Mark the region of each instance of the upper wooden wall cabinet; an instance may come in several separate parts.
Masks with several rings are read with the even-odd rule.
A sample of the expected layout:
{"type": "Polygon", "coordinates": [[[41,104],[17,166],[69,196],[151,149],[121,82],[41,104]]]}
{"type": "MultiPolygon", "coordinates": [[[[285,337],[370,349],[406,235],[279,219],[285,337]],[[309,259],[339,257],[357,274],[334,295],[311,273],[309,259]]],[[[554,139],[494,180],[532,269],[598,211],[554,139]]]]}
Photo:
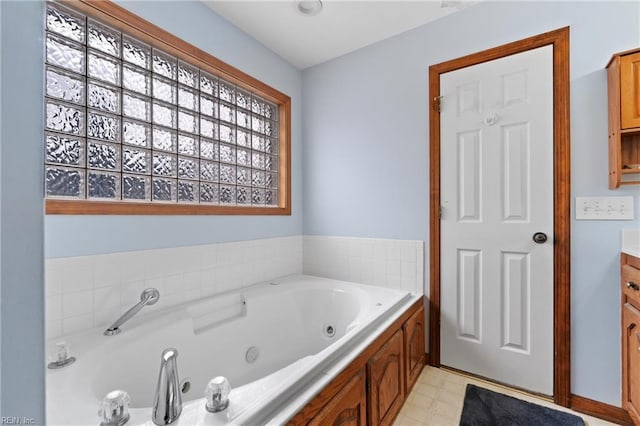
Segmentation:
{"type": "Polygon", "coordinates": [[[621,185],[634,184],[640,184],[640,48],[615,54],[607,65],[608,83],[609,135],[609,189],[615,189],[621,185]]]}

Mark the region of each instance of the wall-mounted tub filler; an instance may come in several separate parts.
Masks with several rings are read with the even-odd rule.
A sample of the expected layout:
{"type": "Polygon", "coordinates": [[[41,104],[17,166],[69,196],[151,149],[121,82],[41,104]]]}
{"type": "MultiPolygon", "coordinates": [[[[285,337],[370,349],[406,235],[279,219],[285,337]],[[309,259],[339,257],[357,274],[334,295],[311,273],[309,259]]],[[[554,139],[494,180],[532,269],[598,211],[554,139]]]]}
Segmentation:
{"type": "Polygon", "coordinates": [[[182,411],[182,402],[180,384],[177,367],[177,361],[178,351],[173,348],[168,348],[163,351],[161,359],[161,364],[152,412],[152,419],[154,424],[162,426],[171,424],[179,417],[182,411]]]}
{"type": "Polygon", "coordinates": [[[152,305],[156,303],[159,299],[160,295],[158,290],[154,288],[149,288],[144,290],[141,294],[140,298],[140,302],[135,305],[114,322],[106,331],[105,329],[104,335],[110,336],[115,335],[121,332],[119,327],[126,322],[137,313],[146,305],[152,305]]]}

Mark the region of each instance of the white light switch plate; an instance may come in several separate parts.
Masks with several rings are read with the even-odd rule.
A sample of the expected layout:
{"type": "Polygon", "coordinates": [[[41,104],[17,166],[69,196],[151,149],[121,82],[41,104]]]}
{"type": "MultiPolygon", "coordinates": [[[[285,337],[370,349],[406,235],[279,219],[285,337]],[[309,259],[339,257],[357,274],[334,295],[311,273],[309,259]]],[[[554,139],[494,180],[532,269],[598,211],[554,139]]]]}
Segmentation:
{"type": "Polygon", "coordinates": [[[577,220],[634,220],[634,201],[632,196],[625,196],[623,197],[576,197],[576,203],[575,207],[577,220]]]}

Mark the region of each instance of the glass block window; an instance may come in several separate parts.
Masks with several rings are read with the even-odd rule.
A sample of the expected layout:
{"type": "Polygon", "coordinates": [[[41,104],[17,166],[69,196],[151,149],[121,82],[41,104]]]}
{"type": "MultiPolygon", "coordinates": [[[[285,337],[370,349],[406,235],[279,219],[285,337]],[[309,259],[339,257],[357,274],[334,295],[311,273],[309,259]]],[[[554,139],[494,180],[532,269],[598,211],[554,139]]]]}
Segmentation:
{"type": "Polygon", "coordinates": [[[56,3],[47,3],[45,53],[45,197],[49,199],[85,200],[277,207],[279,187],[279,106],[255,93],[210,73],[82,13],[56,3]]]}

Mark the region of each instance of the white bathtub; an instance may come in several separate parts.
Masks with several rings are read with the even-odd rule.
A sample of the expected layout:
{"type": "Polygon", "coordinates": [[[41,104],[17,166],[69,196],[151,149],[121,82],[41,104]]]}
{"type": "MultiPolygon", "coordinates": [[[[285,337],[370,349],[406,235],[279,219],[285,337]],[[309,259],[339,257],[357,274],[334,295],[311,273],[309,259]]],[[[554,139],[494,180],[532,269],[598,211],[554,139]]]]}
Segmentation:
{"type": "MultiPolygon", "coordinates": [[[[104,327],[58,339],[67,341],[77,362],[58,370],[46,370],[47,425],[90,425],[99,423],[98,411],[102,398],[110,391],[121,388],[131,395],[131,417],[127,425],[151,425],[151,408],[158,376],[161,352],[170,346],[179,351],[177,361],[180,380],[190,381],[190,390],[182,395],[183,411],[175,425],[261,424],[285,421],[281,413],[295,413],[306,401],[300,398],[319,376],[324,376],[362,348],[363,342],[389,318],[397,315],[414,298],[407,292],[300,275],[287,277],[135,318],[122,326],[122,333],[114,336],[103,336],[104,327]],[[229,408],[213,415],[205,410],[204,388],[210,379],[218,375],[227,376],[232,386],[229,408]],[[246,360],[246,353],[251,346],[259,350],[259,357],[251,363],[246,360]],[[336,332],[332,337],[327,334],[328,325],[336,332]],[[294,399],[299,406],[291,406],[294,399]]],[[[47,347],[52,348],[55,342],[50,341],[47,347]]]]}

